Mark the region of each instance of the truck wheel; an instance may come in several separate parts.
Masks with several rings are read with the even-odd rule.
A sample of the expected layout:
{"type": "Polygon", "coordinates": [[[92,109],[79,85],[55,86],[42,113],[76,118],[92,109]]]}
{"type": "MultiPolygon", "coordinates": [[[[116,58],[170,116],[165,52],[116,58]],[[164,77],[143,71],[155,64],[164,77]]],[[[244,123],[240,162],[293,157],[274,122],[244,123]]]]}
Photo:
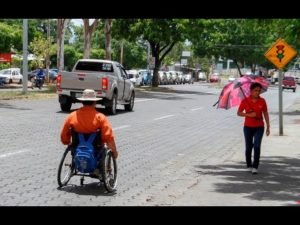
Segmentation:
{"type": "Polygon", "coordinates": [[[66,103],[60,103],[60,106],[62,111],[69,112],[71,108],[72,103],[70,99],[68,99],[64,102],[66,103]]]}
{"type": "Polygon", "coordinates": [[[133,91],[130,98],[130,103],[125,105],[124,106],[126,111],[132,111],[134,106],[135,93],[133,91]]]}
{"type": "Polygon", "coordinates": [[[116,114],[117,100],[117,93],[115,92],[114,91],[112,99],[110,103],[110,106],[107,106],[106,108],[109,114],[114,115],[116,114]]]}

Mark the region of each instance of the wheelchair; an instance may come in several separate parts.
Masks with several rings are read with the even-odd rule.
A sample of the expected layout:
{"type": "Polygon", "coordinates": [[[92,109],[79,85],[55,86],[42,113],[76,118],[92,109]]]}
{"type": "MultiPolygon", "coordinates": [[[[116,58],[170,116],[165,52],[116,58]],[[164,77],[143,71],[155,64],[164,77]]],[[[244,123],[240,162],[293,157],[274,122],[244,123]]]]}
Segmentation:
{"type": "MultiPolygon", "coordinates": [[[[97,167],[94,171],[99,170],[99,174],[93,173],[82,173],[77,170],[75,165],[75,161],[74,157],[76,148],[79,143],[78,134],[72,129],[72,142],[66,149],[61,159],[58,169],[57,177],[57,181],[60,188],[61,187],[66,186],[70,180],[74,176],[81,176],[80,181],[81,187],[84,183],[84,177],[89,177],[99,179],[101,184],[103,182],[105,189],[109,192],[115,192],[117,185],[117,164],[116,160],[112,157],[112,153],[110,149],[105,145],[101,144],[101,132],[97,129],[97,135],[93,142],[94,150],[94,154],[97,154],[97,167]]],[[[85,138],[91,134],[84,134],[85,138]]]]}

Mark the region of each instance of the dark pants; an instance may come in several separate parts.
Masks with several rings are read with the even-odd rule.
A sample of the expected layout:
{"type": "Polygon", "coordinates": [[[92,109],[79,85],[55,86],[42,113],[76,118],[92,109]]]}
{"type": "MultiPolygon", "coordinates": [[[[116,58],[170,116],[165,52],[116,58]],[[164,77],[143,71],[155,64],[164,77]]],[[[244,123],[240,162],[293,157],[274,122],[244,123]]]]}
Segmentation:
{"type": "Polygon", "coordinates": [[[246,159],[247,167],[252,167],[257,169],[259,165],[260,154],[261,144],[262,139],[264,131],[264,127],[250,127],[244,126],[244,132],[246,149],[245,156],[246,154],[246,159]],[[254,147],[254,160],[252,165],[252,150],[254,147]]]}

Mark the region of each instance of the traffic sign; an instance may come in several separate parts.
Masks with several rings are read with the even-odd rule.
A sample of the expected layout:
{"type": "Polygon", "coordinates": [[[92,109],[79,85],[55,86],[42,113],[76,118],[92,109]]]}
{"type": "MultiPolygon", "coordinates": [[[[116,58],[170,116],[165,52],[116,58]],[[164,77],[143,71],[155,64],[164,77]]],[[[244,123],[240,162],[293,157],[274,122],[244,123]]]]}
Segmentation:
{"type": "Polygon", "coordinates": [[[297,53],[296,51],[283,40],[282,39],[278,39],[274,45],[264,54],[267,59],[275,65],[278,69],[282,69],[297,53]]]}

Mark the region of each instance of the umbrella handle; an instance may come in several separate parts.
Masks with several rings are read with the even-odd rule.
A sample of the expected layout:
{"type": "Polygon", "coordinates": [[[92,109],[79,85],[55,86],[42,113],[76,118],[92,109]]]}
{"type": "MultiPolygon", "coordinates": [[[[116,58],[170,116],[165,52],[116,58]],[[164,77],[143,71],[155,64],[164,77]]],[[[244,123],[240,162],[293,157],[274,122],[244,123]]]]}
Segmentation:
{"type": "Polygon", "coordinates": [[[219,103],[220,99],[212,106],[214,107],[219,103]]]}

